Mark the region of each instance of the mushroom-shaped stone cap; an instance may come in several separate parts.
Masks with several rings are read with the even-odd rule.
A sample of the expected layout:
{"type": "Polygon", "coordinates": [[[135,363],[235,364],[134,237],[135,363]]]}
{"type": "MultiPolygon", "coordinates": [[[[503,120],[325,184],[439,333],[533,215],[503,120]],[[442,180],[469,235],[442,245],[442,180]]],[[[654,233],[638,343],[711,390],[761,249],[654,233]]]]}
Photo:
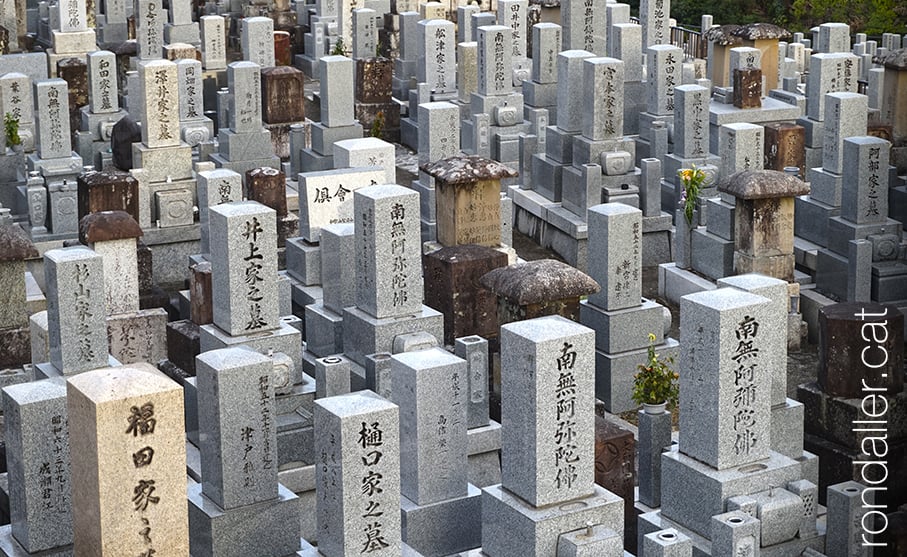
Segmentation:
{"type": "Polygon", "coordinates": [[[787,40],[792,37],[791,33],[787,30],[777,25],[769,23],[750,23],[732,31],[731,34],[742,39],[751,41],[772,39],[783,40],[787,40]]]}
{"type": "Polygon", "coordinates": [[[808,194],[810,190],[809,185],[795,176],[780,171],[770,170],[756,170],[740,172],[732,175],[719,185],[719,191],[728,193],[739,199],[745,200],[775,198],[794,197],[808,194]]]}
{"type": "Polygon", "coordinates": [[[138,44],[137,40],[133,39],[132,40],[128,40],[120,44],[118,48],[114,51],[116,55],[124,55],[133,56],[137,55],[138,51],[138,44]]]}
{"type": "Polygon", "coordinates": [[[0,261],[21,261],[29,259],[38,258],[40,255],[27,234],[18,224],[13,223],[0,226],[0,261]]]}
{"type": "Polygon", "coordinates": [[[492,257],[501,256],[506,266],[506,254],[491,247],[472,244],[459,244],[442,248],[429,254],[428,255],[440,261],[450,263],[473,261],[492,257]]]}
{"type": "Polygon", "coordinates": [[[142,237],[143,232],[140,226],[134,218],[125,211],[104,211],[89,214],[83,217],[80,221],[79,233],[80,241],[86,245],[93,243],[142,237]]]}
{"type": "Polygon", "coordinates": [[[873,63],[882,65],[886,68],[896,70],[907,70],[907,48],[900,48],[902,49],[892,50],[880,55],[873,57],[873,63]]]}
{"type": "Polygon", "coordinates": [[[106,186],[111,184],[124,183],[138,185],[138,181],[128,172],[107,169],[107,170],[87,172],[79,175],[77,182],[81,186],[93,187],[106,186]]]}
{"type": "Polygon", "coordinates": [[[708,29],[704,36],[706,40],[720,46],[736,46],[742,44],[742,39],[732,34],[736,30],[741,26],[733,24],[726,24],[708,29]]]}
{"type": "Polygon", "coordinates": [[[474,156],[456,156],[423,165],[422,170],[439,181],[450,185],[470,184],[485,180],[490,180],[518,176],[518,172],[499,162],[487,158],[474,156]]]}
{"type": "Polygon", "coordinates": [[[599,284],[586,274],[567,264],[551,259],[544,259],[495,269],[481,277],[480,284],[497,295],[501,296],[518,305],[526,305],[593,294],[600,290],[599,284]]]}

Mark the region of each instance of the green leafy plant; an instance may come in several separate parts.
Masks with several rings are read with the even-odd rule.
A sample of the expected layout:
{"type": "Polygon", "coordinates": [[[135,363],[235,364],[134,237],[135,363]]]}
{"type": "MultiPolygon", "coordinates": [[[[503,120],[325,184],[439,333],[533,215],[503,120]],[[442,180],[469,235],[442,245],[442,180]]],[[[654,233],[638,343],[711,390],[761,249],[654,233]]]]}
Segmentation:
{"type": "Polygon", "coordinates": [[[345,46],[342,37],[338,37],[337,41],[332,50],[331,55],[345,56],[345,46]]]}
{"type": "Polygon", "coordinates": [[[668,403],[672,405],[677,404],[679,394],[678,375],[673,368],[673,356],[662,358],[655,352],[655,344],[656,336],[650,332],[648,336],[649,342],[647,362],[637,366],[639,371],[634,377],[634,384],[632,399],[636,404],[655,404],[668,403]]]}
{"type": "Polygon", "coordinates": [[[694,212],[697,207],[702,186],[706,178],[706,173],[692,164],[692,168],[686,169],[682,169],[678,171],[683,187],[680,203],[683,205],[684,214],[688,224],[692,224],[694,212]]]}
{"type": "Polygon", "coordinates": [[[19,135],[19,119],[12,114],[8,112],[4,115],[4,125],[7,144],[12,147],[22,144],[21,138],[19,135]]]}
{"type": "Polygon", "coordinates": [[[385,122],[385,116],[383,111],[379,111],[376,115],[375,119],[372,124],[370,132],[371,137],[382,138],[384,130],[385,122]]]}

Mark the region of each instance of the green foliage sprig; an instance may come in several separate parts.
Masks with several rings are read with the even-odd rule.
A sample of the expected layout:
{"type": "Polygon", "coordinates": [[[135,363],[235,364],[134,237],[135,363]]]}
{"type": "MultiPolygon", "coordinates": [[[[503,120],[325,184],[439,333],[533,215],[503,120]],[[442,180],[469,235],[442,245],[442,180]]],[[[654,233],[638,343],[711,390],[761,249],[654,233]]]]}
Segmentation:
{"type": "Polygon", "coordinates": [[[649,342],[647,362],[637,366],[639,371],[634,377],[634,384],[632,399],[636,404],[655,404],[668,403],[676,406],[679,396],[679,387],[678,383],[679,375],[674,370],[672,365],[674,361],[672,356],[662,358],[655,351],[655,344],[656,336],[650,332],[648,336],[649,342]]]}

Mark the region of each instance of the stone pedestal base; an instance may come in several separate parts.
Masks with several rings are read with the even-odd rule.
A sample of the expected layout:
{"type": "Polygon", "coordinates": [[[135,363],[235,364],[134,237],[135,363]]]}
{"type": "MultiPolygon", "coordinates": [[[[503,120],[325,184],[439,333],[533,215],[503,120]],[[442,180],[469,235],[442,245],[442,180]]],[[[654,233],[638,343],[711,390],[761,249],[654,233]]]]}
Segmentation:
{"type": "Polygon", "coordinates": [[[560,203],[552,202],[534,190],[523,190],[518,187],[511,187],[510,192],[514,206],[514,227],[523,234],[528,236],[543,247],[551,249],[560,255],[566,262],[582,271],[587,268],[587,249],[588,229],[585,220],[561,207],[560,203]]]}
{"type": "Polygon", "coordinates": [[[397,335],[423,331],[430,333],[440,342],[443,337],[443,315],[435,310],[423,305],[419,314],[401,317],[378,319],[355,307],[345,308],[343,316],[343,334],[345,355],[351,360],[361,366],[365,365],[365,356],[381,352],[393,353],[393,341],[397,335]]]}
{"type": "Polygon", "coordinates": [[[727,499],[731,497],[754,494],[766,490],[768,486],[783,486],[790,482],[801,479],[801,467],[798,462],[778,453],[771,452],[769,458],[749,465],[723,470],[718,470],[685,455],[675,447],[662,455],[662,477],[672,478],[670,482],[662,482],[662,504],[661,511],[664,516],[703,536],[711,536],[711,516],[725,512],[727,499]]]}
{"type": "Polygon", "coordinates": [[[202,557],[212,556],[225,557],[229,556],[244,557],[251,555],[289,555],[299,550],[299,499],[291,491],[279,484],[278,499],[227,510],[222,509],[201,493],[201,484],[193,482],[188,486],[190,549],[193,556],[202,557]]]}
{"type": "Polygon", "coordinates": [[[301,172],[309,172],[330,170],[334,168],[333,156],[324,155],[316,152],[310,148],[305,148],[300,153],[300,168],[301,172]]]}
{"type": "Polygon", "coordinates": [[[305,330],[306,351],[310,353],[317,358],[343,353],[343,316],[336,313],[327,308],[320,301],[305,306],[305,319],[306,323],[305,330]]]}
{"type": "MultiPolygon", "coordinates": [[[[700,557],[723,557],[728,554],[720,552],[714,553],[711,540],[665,517],[661,511],[654,511],[639,515],[639,521],[638,540],[641,547],[645,535],[660,531],[668,528],[672,528],[691,539],[693,543],[693,555],[700,557]]],[[[823,514],[817,522],[818,532],[805,538],[798,537],[789,541],[766,547],[760,547],[758,555],[762,557],[785,557],[793,555],[801,555],[808,547],[824,555],[826,537],[825,518],[823,514]]]]}
{"type": "Polygon", "coordinates": [[[482,540],[482,503],[481,492],[476,486],[468,484],[468,494],[464,497],[443,501],[428,505],[418,505],[401,495],[401,531],[403,539],[409,546],[424,554],[439,555],[449,555],[480,547],[482,540]]]}
{"type": "Polygon", "coordinates": [[[795,235],[822,247],[826,246],[828,235],[828,221],[833,217],[839,216],[841,210],[839,206],[828,205],[814,199],[810,195],[795,197],[795,235]]]}
{"type": "Polygon", "coordinates": [[[179,43],[185,43],[200,46],[200,34],[198,22],[190,22],[192,23],[176,25],[167,23],[164,27],[164,38],[166,44],[179,43]]]}
{"type": "Polygon", "coordinates": [[[656,338],[655,342],[659,344],[663,342],[665,329],[670,326],[670,313],[666,313],[666,308],[651,300],[643,299],[641,305],[630,308],[612,311],[607,311],[584,300],[580,301],[580,322],[596,331],[596,350],[613,354],[646,348],[649,344],[648,335],[653,333],[656,338]]]}
{"type": "Polygon", "coordinates": [[[771,407],[771,450],[793,459],[801,458],[803,454],[803,435],[804,405],[796,400],[787,398],[784,404],[771,407]]]}
{"type": "Polygon", "coordinates": [[[210,160],[219,168],[224,168],[238,173],[245,177],[247,171],[257,168],[266,167],[273,168],[279,170],[281,166],[279,157],[273,156],[267,158],[248,160],[228,160],[219,153],[210,154],[210,160]]]}
{"type": "MultiPolygon", "coordinates": [[[[5,557],[33,557],[38,554],[27,552],[12,535],[11,526],[8,524],[0,527],[0,556],[5,557]]],[[[73,557],[74,553],[72,544],[40,552],[40,557],[73,557]]],[[[4,473],[4,480],[6,479],[4,473]]]]}
{"type": "Polygon", "coordinates": [[[671,239],[672,221],[672,216],[664,212],[657,216],[643,217],[642,261],[644,267],[652,267],[672,261],[671,239]]]}
{"type": "Polygon", "coordinates": [[[468,464],[468,482],[480,488],[501,483],[500,451],[501,447],[501,424],[491,419],[487,426],[471,428],[467,430],[468,464]]]}
{"type": "Polygon", "coordinates": [[[734,274],[734,242],[720,237],[711,233],[704,227],[700,227],[692,231],[691,238],[691,263],[693,269],[712,280],[723,278],[734,274]]]}
{"type": "Polygon", "coordinates": [[[295,370],[291,371],[290,384],[299,384],[302,380],[302,340],[300,331],[289,324],[290,318],[283,317],[277,330],[241,336],[231,336],[213,324],[204,325],[200,327],[200,348],[201,352],[241,345],[245,345],[265,355],[279,352],[288,355],[293,361],[295,370]]]}
{"type": "Polygon", "coordinates": [[[616,532],[623,531],[624,500],[595,484],[593,494],[583,498],[539,509],[532,506],[504,489],[499,484],[482,489],[482,542],[484,553],[498,557],[539,557],[556,555],[559,535],[586,527],[587,523],[600,524],[616,532]]]}

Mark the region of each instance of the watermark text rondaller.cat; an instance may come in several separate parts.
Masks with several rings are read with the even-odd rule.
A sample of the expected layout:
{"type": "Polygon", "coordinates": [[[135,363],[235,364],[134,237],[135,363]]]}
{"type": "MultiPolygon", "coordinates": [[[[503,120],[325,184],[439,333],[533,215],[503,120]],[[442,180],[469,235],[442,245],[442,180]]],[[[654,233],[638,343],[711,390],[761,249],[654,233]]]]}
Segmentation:
{"type": "MultiPolygon", "coordinates": [[[[853,431],[862,440],[860,446],[862,460],[853,462],[860,467],[860,480],[865,486],[861,495],[861,501],[864,512],[862,522],[862,546],[884,547],[888,544],[872,540],[887,530],[888,522],[884,504],[879,504],[880,495],[887,490],[888,470],[888,418],[889,403],[886,395],[887,387],[868,383],[864,375],[862,386],[861,414],[853,422],[853,431]]],[[[888,365],[889,354],[885,344],[888,340],[888,322],[878,318],[886,317],[888,310],[878,313],[867,313],[864,307],[854,315],[864,321],[871,317],[871,322],[865,322],[861,328],[862,347],[860,360],[864,370],[878,369],[888,365]]],[[[887,373],[880,376],[886,379],[887,373]]]]}

